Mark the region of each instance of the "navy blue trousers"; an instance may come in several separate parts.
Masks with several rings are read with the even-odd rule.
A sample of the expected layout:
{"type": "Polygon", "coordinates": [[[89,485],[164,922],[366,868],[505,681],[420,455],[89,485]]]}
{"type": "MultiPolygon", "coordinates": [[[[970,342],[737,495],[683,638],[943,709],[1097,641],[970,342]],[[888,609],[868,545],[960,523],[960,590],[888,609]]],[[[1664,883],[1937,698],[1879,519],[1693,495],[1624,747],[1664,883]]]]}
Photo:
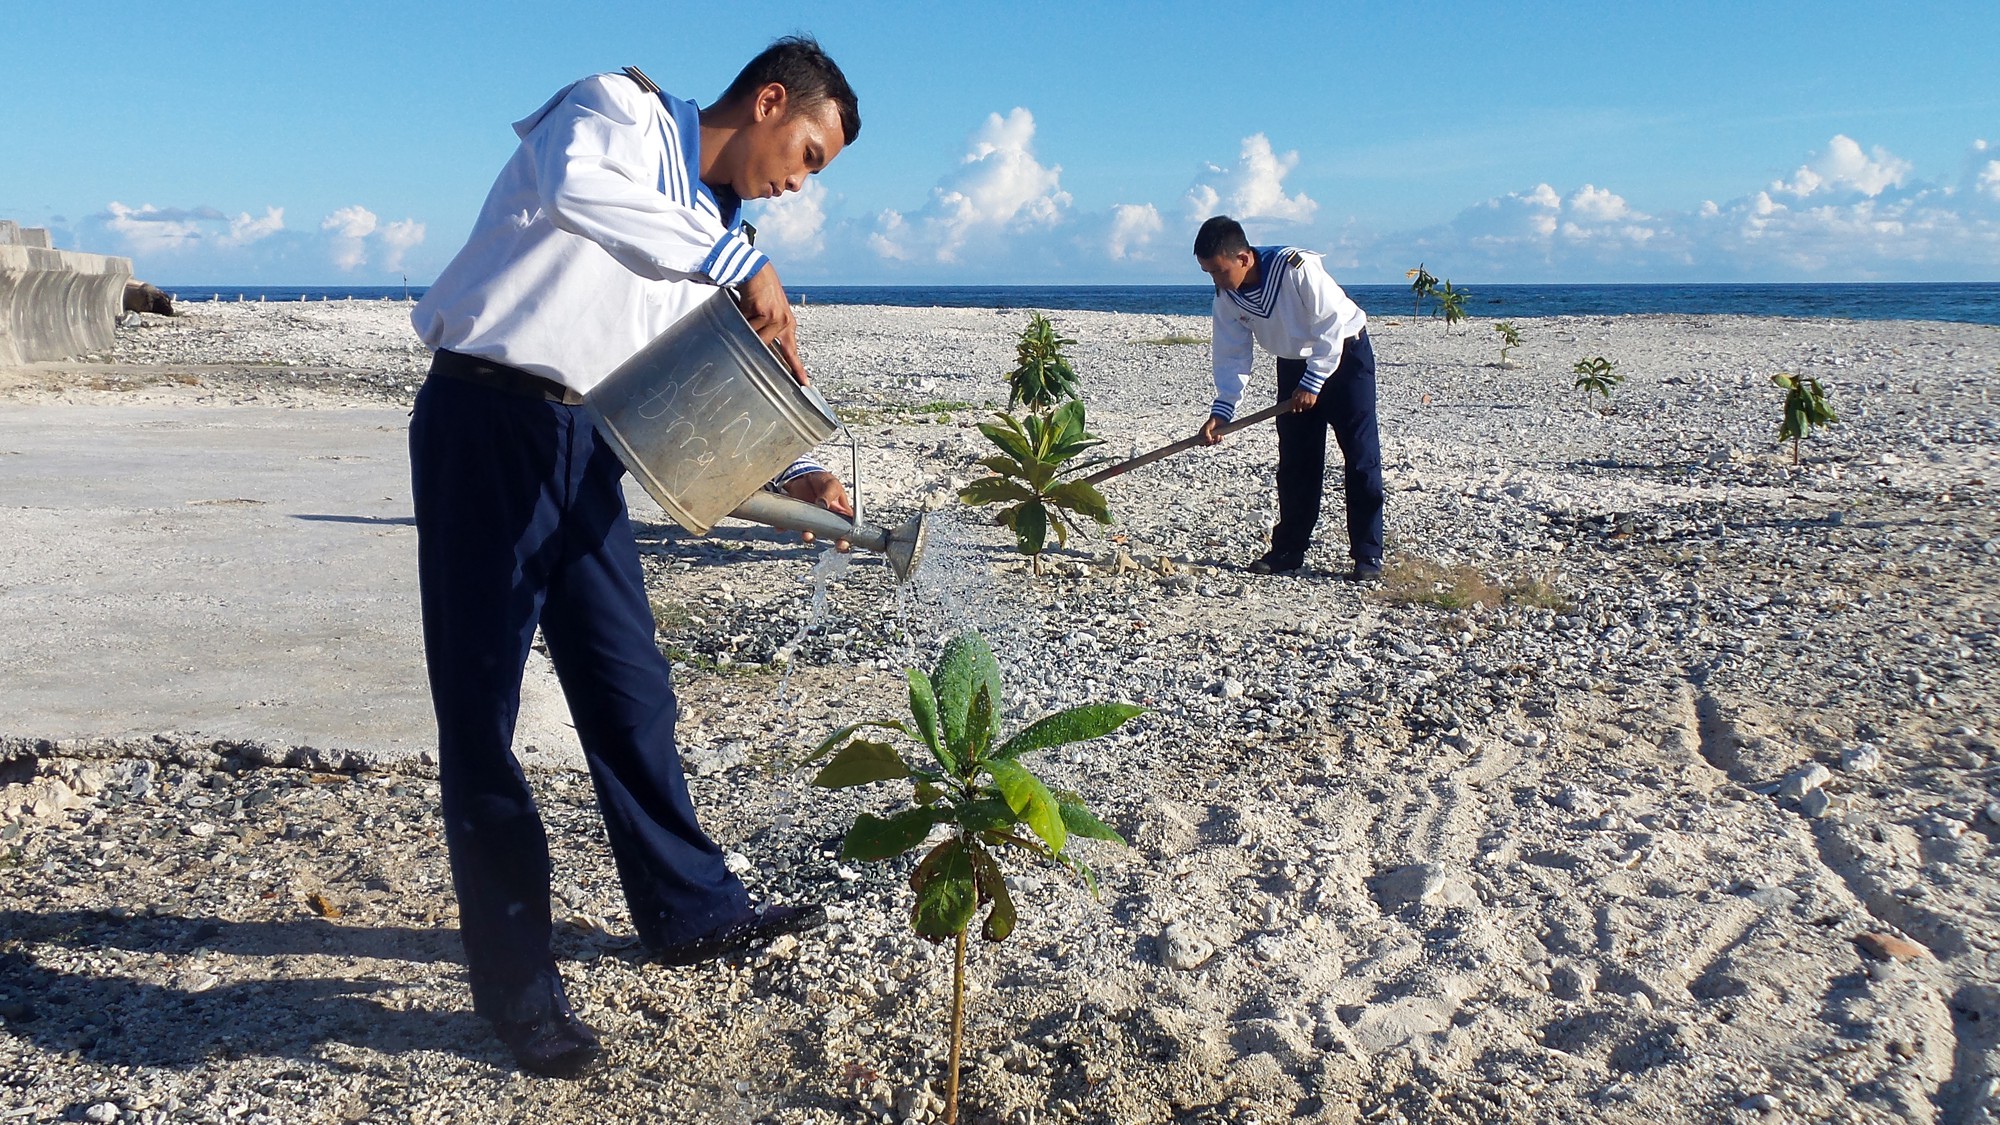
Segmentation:
{"type": "Polygon", "coordinates": [[[667,662],[655,645],[655,629],[621,488],[622,464],[599,438],[583,409],[433,374],[418,393],[410,437],[425,652],[437,721],[443,817],[476,1011],[495,1020],[539,1019],[563,1001],[552,955],[549,848],[531,790],[511,750],[524,665],[539,624],[575,722],[635,928],[641,941],[654,947],[702,936],[749,914],[747,894],[696,820],[675,742],[676,703],[667,662]]]}
{"type": "MultiPolygon", "coordinates": [[[[1309,548],[1320,513],[1324,486],[1327,431],[1332,429],[1345,460],[1344,493],[1351,558],[1378,562],[1383,556],[1384,491],[1378,431],[1375,363],[1372,345],[1364,333],[1348,340],[1336,369],[1323,386],[1313,411],[1280,415],[1276,422],[1279,450],[1277,477],[1280,517],[1273,533],[1273,552],[1303,556],[1309,548]]],[[[1306,370],[1305,360],[1278,359],[1278,402],[1292,398],[1306,370]]]]}

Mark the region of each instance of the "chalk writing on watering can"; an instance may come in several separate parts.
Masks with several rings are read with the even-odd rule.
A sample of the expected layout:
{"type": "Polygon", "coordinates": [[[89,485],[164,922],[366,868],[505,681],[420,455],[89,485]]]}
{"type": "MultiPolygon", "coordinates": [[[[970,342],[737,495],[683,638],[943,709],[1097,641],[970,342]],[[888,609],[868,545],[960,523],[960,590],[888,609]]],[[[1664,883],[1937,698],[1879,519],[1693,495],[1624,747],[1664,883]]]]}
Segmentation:
{"type": "MultiPolygon", "coordinates": [[[[759,422],[741,398],[755,391],[714,362],[705,362],[683,382],[662,387],[636,405],[635,413],[647,422],[647,465],[668,491],[682,495],[700,480],[726,468],[717,468],[717,460],[740,461],[760,453],[780,426],[778,420],[767,418],[759,422]]],[[[760,400],[757,413],[769,413],[760,400]]]]}

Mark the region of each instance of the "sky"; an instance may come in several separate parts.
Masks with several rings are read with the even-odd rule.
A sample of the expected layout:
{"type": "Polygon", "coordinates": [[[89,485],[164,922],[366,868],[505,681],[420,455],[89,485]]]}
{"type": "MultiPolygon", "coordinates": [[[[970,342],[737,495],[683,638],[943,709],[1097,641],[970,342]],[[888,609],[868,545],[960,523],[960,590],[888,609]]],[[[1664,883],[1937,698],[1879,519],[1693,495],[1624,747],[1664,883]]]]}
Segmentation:
{"type": "Polygon", "coordinates": [[[84,0],[0,0],[8,126],[0,140],[0,218],[51,229],[57,247],[133,257],[137,276],[163,284],[376,285],[429,282],[458,249],[515,138],[508,126],[579,76],[637,64],[669,91],[705,104],[772,37],[802,31],[817,35],[860,93],[861,137],[801,193],[747,208],[784,280],[792,284],[1203,284],[1188,249],[1202,217],[1232,213],[1257,241],[1317,249],[1343,282],[1395,283],[1416,263],[1458,283],[1997,281],[2000,270],[2000,3],[1733,2],[1460,5],[1321,3],[856,3],[487,2],[115,5],[84,0]]]}

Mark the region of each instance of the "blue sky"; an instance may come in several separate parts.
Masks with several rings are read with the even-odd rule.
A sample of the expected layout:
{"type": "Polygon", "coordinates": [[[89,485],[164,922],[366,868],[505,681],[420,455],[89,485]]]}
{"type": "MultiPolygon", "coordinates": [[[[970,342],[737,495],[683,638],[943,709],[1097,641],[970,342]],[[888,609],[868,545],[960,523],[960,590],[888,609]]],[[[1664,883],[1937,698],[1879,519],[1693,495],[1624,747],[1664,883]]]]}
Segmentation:
{"type": "Polygon", "coordinates": [[[636,63],[671,91],[706,102],[773,35],[816,33],[861,92],[864,132],[807,193],[752,212],[790,283],[1201,283],[1186,250],[1199,217],[1223,209],[1244,219],[1254,238],[1320,248],[1343,281],[1393,282],[1419,260],[1458,282],[2000,280],[2000,4],[1743,3],[1435,5],[1111,3],[563,3],[184,3],[170,6],[0,0],[9,40],[0,86],[12,112],[0,163],[0,217],[54,229],[58,246],[133,256],[138,275],[164,283],[375,284],[428,281],[457,248],[514,139],[507,126],[576,76],[636,63]]]}

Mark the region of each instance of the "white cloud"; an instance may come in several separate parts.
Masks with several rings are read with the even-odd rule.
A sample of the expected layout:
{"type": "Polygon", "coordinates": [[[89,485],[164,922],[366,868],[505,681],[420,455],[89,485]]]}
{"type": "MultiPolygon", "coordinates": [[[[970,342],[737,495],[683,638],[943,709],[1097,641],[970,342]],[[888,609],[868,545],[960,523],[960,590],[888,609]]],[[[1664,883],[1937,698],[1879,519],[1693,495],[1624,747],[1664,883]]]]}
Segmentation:
{"type": "Polygon", "coordinates": [[[1238,166],[1230,170],[1211,163],[1186,195],[1188,218],[1198,220],[1219,213],[1227,213],[1241,222],[1268,221],[1290,223],[1310,223],[1319,206],[1302,191],[1289,197],[1284,191],[1283,180],[1299,164],[1297,151],[1276,154],[1267,136],[1260,132],[1243,139],[1238,166]]]}
{"type": "Polygon", "coordinates": [[[327,216],[320,225],[321,230],[337,232],[339,237],[360,239],[375,231],[378,221],[377,216],[363,207],[355,205],[340,209],[327,216]]]}
{"type": "Polygon", "coordinates": [[[1953,273],[1989,272],[2000,265],[2000,213],[1988,205],[2000,199],[2000,165],[1977,143],[1968,159],[1961,189],[1915,183],[1912,166],[1878,148],[1866,156],[1857,142],[1838,135],[1788,181],[1723,202],[1704,201],[1687,211],[1646,214],[1609,189],[1586,184],[1564,197],[1548,184],[1478,203],[1442,226],[1374,239],[1364,257],[1370,267],[1386,272],[1405,258],[1446,264],[1455,275],[1503,281],[1645,280],[1657,277],[1784,279],[1818,277],[1919,279],[1953,273]]]}
{"type": "Polygon", "coordinates": [[[786,194],[774,200],[757,202],[753,207],[750,218],[757,230],[759,249],[796,258],[811,258],[821,254],[825,245],[826,213],[824,207],[827,191],[816,178],[809,177],[800,191],[786,194]]]}
{"type": "Polygon", "coordinates": [[[421,244],[425,238],[426,226],[409,218],[384,224],[377,233],[377,237],[385,252],[382,261],[382,269],[401,272],[407,252],[421,244]]]}
{"type": "Polygon", "coordinates": [[[1113,207],[1110,230],[1104,246],[1105,253],[1113,260],[1124,260],[1131,257],[1142,257],[1153,237],[1163,230],[1163,221],[1156,208],[1149,204],[1118,204],[1113,207]]]}
{"type": "Polygon", "coordinates": [[[924,207],[907,216],[894,210],[882,212],[867,243],[881,257],[893,260],[929,258],[942,263],[957,262],[969,243],[1006,232],[1019,233],[1055,227],[1063,222],[1073,198],[1060,187],[1060,166],[1044,166],[1033,153],[1034,117],[1028,109],[1016,106],[1005,116],[993,113],[973,135],[958,169],[936,187],[924,207]]]}
{"type": "Polygon", "coordinates": [[[1790,180],[1772,183],[1770,190],[1803,198],[1822,193],[1856,192],[1869,197],[1879,196],[1885,189],[1902,186],[1913,166],[1877,145],[1868,155],[1854,139],[1836,134],[1825,150],[1797,169],[1790,180]]]}
{"type": "Polygon", "coordinates": [[[378,220],[376,215],[358,204],[337,210],[322,220],[320,230],[332,233],[331,253],[335,266],[344,271],[353,271],[366,263],[365,238],[376,230],[378,220]]]}
{"type": "Polygon", "coordinates": [[[168,254],[207,246],[236,247],[251,245],[283,229],[283,209],[268,206],[263,217],[254,218],[246,212],[231,217],[212,207],[182,208],[159,208],[147,203],[136,208],[114,201],[107,205],[106,211],[87,220],[85,225],[99,227],[123,243],[121,249],[130,254],[168,254]]]}
{"type": "Polygon", "coordinates": [[[1976,139],[1969,147],[1964,162],[1960,189],[1981,203],[2000,203],[2000,158],[1996,158],[1995,146],[1983,139],[1976,139]]]}

